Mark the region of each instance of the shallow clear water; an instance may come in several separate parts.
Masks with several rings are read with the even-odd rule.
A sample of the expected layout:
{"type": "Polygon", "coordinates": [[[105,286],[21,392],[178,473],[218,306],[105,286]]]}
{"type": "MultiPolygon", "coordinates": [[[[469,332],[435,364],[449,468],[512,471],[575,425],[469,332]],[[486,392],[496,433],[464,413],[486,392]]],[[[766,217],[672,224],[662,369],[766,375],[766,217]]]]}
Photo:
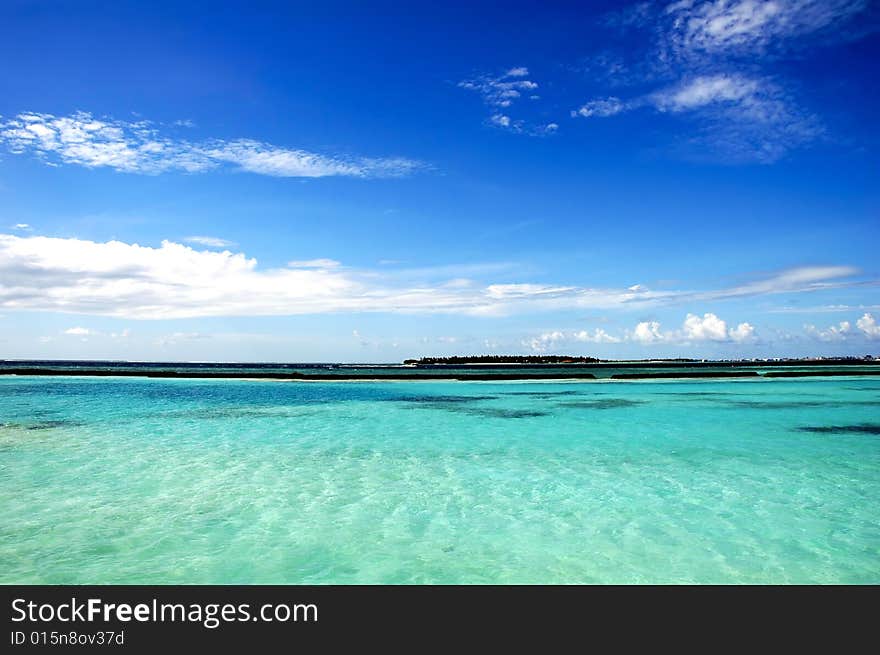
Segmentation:
{"type": "Polygon", "coordinates": [[[414,382],[301,382],[17,377],[0,379],[0,583],[537,583],[656,582],[771,583],[880,583],[880,378],[774,380],[544,383],[414,382]]]}

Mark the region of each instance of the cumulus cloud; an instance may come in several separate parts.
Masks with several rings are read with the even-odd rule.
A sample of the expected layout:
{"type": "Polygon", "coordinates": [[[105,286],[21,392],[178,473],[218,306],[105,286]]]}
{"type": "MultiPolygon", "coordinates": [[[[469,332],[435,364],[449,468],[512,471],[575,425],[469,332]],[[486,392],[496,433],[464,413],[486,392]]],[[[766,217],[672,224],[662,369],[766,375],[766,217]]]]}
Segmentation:
{"type": "Polygon", "coordinates": [[[707,313],[702,317],[692,314],[688,314],[683,324],[684,336],[689,340],[698,340],[696,341],[708,340],[725,341],[728,337],[726,323],[722,320],[712,313],[707,313]]]}
{"type": "Polygon", "coordinates": [[[730,339],[735,342],[740,343],[749,341],[753,339],[755,334],[755,330],[753,326],[745,322],[740,324],[735,328],[731,328],[728,332],[730,339]]]}
{"type": "Polygon", "coordinates": [[[63,334],[74,336],[88,336],[94,333],[93,331],[87,328],[81,327],[72,327],[65,330],[63,334]]]}
{"type": "Polygon", "coordinates": [[[688,314],[683,324],[683,336],[686,341],[728,341],[743,342],[751,339],[754,334],[754,328],[748,323],[741,323],[734,328],[728,329],[726,322],[713,313],[705,313],[702,317],[692,314],[688,314]]]}
{"type": "Polygon", "coordinates": [[[872,313],[866,313],[855,321],[855,325],[850,321],[841,321],[824,329],[820,329],[811,324],[805,325],[804,330],[806,334],[816,339],[827,342],[839,342],[854,338],[865,338],[871,340],[880,339],[880,327],[872,313]]]}
{"type": "Polygon", "coordinates": [[[88,112],[79,112],[66,116],[30,112],[0,122],[0,141],[13,154],[33,154],[50,165],[67,164],[95,168],[108,168],[125,173],[156,174],[177,171],[194,174],[229,166],[234,170],[279,177],[307,177],[344,176],[367,178],[404,176],[424,167],[421,162],[398,157],[384,158],[346,157],[310,152],[302,149],[281,147],[250,139],[214,140],[195,142],[165,136],[154,124],[147,121],[128,121],[96,118],[88,112]]]}
{"type": "Polygon", "coordinates": [[[282,268],[260,268],[256,259],[227,250],[201,250],[166,240],[158,248],[120,241],[98,242],[80,239],[0,234],[0,307],[6,310],[37,310],[148,319],[212,316],[285,315],[336,312],[443,312],[490,316],[528,311],[533,312],[649,306],[788,292],[798,292],[856,283],[842,278],[856,274],[849,267],[821,267],[787,271],[737,287],[695,292],[686,290],[655,291],[638,284],[626,289],[553,284],[479,282],[462,274],[488,276],[499,270],[497,266],[439,267],[432,269],[357,270],[344,267],[330,259],[295,261],[282,268]]]}
{"type": "Polygon", "coordinates": [[[880,327],[872,314],[866,313],[855,322],[859,330],[863,332],[865,336],[871,339],[880,339],[880,327]]]}
{"type": "Polygon", "coordinates": [[[720,318],[715,313],[706,313],[701,316],[696,314],[689,313],[684,320],[681,328],[677,330],[662,331],[660,322],[654,321],[647,321],[639,323],[632,332],[627,334],[627,339],[642,344],[669,343],[683,344],[698,342],[725,342],[742,343],[754,340],[755,336],[755,328],[747,322],[740,323],[735,327],[728,328],[726,321],[720,318]]]}
{"type": "Polygon", "coordinates": [[[637,342],[645,344],[654,343],[665,340],[666,337],[660,333],[660,323],[656,321],[639,322],[631,335],[631,339],[637,342]]]}
{"type": "Polygon", "coordinates": [[[493,114],[489,119],[490,123],[496,126],[504,128],[515,129],[521,129],[517,125],[509,116],[502,114],[493,114]]]}
{"type": "Polygon", "coordinates": [[[551,349],[556,347],[560,342],[566,339],[565,333],[558,331],[553,331],[541,334],[536,337],[523,341],[521,344],[531,349],[534,352],[546,352],[551,349]]]}
{"type": "Polygon", "coordinates": [[[592,343],[619,343],[623,340],[619,337],[616,337],[610,334],[603,329],[597,328],[592,332],[585,330],[583,330],[576,332],[572,335],[573,339],[577,341],[592,343]]]}
{"type": "Polygon", "coordinates": [[[853,333],[850,321],[842,321],[835,325],[829,326],[827,329],[821,330],[812,325],[805,325],[804,328],[807,334],[822,341],[831,342],[840,341],[844,340],[853,333]]]}

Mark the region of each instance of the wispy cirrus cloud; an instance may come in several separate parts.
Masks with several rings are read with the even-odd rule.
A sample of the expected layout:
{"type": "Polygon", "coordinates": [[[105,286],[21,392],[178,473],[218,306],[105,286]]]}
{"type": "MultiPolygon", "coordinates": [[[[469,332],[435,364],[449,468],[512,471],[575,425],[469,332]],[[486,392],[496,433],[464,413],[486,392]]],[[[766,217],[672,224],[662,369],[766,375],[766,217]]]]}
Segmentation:
{"type": "Polygon", "coordinates": [[[158,248],[120,241],[96,242],[82,239],[0,234],[0,306],[5,310],[50,311],[142,319],[157,319],[214,316],[292,315],[340,312],[455,313],[476,316],[495,316],[526,312],[535,313],[576,309],[621,309],[690,303],[786,293],[800,293],[860,284],[854,268],[843,266],[807,267],[785,271],[737,286],[697,291],[684,289],[656,291],[638,284],[625,288],[594,287],[582,284],[562,284],[493,282],[490,277],[500,269],[494,266],[395,271],[347,268],[330,259],[296,260],[286,267],[261,268],[255,258],[225,250],[201,250],[166,240],[158,248]],[[463,277],[469,273],[481,278],[463,277]]]}
{"type": "Polygon", "coordinates": [[[785,155],[790,149],[811,141],[823,133],[823,128],[816,117],[795,107],[781,88],[769,80],[732,73],[721,73],[712,75],[699,75],[624,102],[615,96],[589,101],[571,113],[573,117],[590,118],[604,118],[646,107],[661,113],[697,118],[697,132],[687,139],[688,144],[707,147],[735,162],[746,160],[771,163],[785,155]]]}
{"type": "Polygon", "coordinates": [[[532,80],[528,79],[529,71],[527,67],[514,67],[497,76],[481,75],[458,83],[458,87],[479,93],[487,105],[494,108],[506,109],[512,106],[514,102],[525,96],[533,99],[537,99],[539,85],[532,80]]]}
{"type": "Polygon", "coordinates": [[[63,334],[74,336],[87,336],[95,334],[94,331],[87,328],[76,326],[78,327],[72,327],[65,330],[63,334]]]}
{"type": "Polygon", "coordinates": [[[551,134],[557,131],[560,126],[555,122],[532,123],[525,120],[512,117],[510,110],[515,103],[523,99],[540,100],[538,83],[529,78],[529,68],[520,66],[511,68],[499,75],[481,75],[459,82],[457,87],[478,93],[492,112],[486,122],[495,127],[516,133],[540,136],[551,134]]]}
{"type": "Polygon", "coordinates": [[[220,248],[231,247],[237,245],[236,243],[222,238],[211,236],[197,236],[192,236],[184,237],[183,242],[190,243],[210,247],[220,248]]]}
{"type": "Polygon", "coordinates": [[[622,53],[606,50],[586,60],[606,86],[615,87],[619,77],[629,85],[651,86],[655,89],[621,100],[619,90],[613,95],[591,99],[570,112],[573,117],[587,118],[608,117],[647,107],[663,113],[681,116],[683,129],[692,123],[692,134],[677,138],[674,149],[689,157],[719,159],[723,161],[771,163],[826,135],[820,120],[796,99],[792,84],[779,76],[759,72],[776,57],[818,43],[850,38],[877,28],[876,22],[856,20],[870,4],[865,0],[682,0],[660,4],[643,2],[612,14],[605,19],[606,26],[626,32],[641,30],[645,47],[622,53]]]}
{"type": "Polygon", "coordinates": [[[250,139],[192,141],[167,136],[153,123],[141,120],[129,121],[95,117],[86,111],[64,116],[31,112],[19,114],[13,118],[0,121],[0,141],[10,153],[34,155],[49,165],[75,165],[91,168],[108,168],[120,172],[152,175],[176,171],[193,174],[228,167],[235,170],[269,176],[310,178],[336,176],[367,178],[397,177],[411,174],[426,167],[422,162],[400,157],[349,157],[316,153],[302,149],[282,147],[250,139]]]}
{"type": "Polygon", "coordinates": [[[839,32],[841,26],[868,6],[868,0],[711,0],[703,2],[684,0],[666,5],[663,18],[667,26],[661,37],[661,46],[665,52],[677,58],[703,57],[708,54],[753,54],[774,50],[797,47],[796,38],[824,32],[835,38],[845,38],[847,34],[839,32]]]}

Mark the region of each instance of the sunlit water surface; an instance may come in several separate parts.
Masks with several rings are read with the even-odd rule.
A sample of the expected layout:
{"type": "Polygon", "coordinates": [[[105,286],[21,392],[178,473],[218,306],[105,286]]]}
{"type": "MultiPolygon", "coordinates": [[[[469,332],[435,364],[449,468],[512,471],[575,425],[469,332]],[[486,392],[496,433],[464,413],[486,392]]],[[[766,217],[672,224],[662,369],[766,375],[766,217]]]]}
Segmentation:
{"type": "Polygon", "coordinates": [[[880,378],[712,381],[500,383],[460,382],[306,382],[12,377],[0,380],[0,583],[880,583],[880,378]]]}

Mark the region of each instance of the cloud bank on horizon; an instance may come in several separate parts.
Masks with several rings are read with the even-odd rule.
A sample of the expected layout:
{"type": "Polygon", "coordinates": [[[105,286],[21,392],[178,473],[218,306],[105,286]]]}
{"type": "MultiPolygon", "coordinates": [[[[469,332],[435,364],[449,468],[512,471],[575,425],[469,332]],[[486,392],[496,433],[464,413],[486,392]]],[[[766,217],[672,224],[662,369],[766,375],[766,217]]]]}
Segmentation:
{"type": "MultiPolygon", "coordinates": [[[[414,269],[393,274],[384,271],[351,269],[332,259],[291,260],[285,268],[260,268],[256,259],[230,250],[198,250],[166,239],[159,248],[118,241],[99,242],[70,238],[0,234],[0,309],[7,311],[44,311],[148,321],[187,318],[250,316],[280,316],[339,313],[452,314],[485,317],[548,313],[565,309],[632,310],[784,294],[798,294],[865,284],[856,268],[849,266],[800,267],[730,287],[704,290],[653,290],[639,284],[624,288],[589,287],[564,284],[498,283],[461,277],[447,277],[455,267],[427,275],[414,269]]],[[[643,321],[617,336],[599,328],[566,334],[555,330],[522,343],[539,353],[567,341],[602,344],[630,342],[643,345],[705,342],[746,343],[756,339],[755,327],[746,321],[732,326],[709,311],[701,316],[689,312],[679,330],[663,331],[658,321],[643,321]]],[[[880,330],[867,313],[856,324],[856,330],[846,322],[828,332],[807,328],[806,333],[827,342],[850,336],[880,339],[880,330]]],[[[212,237],[188,239],[206,246],[226,245],[230,242],[212,237]]],[[[76,327],[66,334],[88,337],[88,329],[76,327]]]]}

